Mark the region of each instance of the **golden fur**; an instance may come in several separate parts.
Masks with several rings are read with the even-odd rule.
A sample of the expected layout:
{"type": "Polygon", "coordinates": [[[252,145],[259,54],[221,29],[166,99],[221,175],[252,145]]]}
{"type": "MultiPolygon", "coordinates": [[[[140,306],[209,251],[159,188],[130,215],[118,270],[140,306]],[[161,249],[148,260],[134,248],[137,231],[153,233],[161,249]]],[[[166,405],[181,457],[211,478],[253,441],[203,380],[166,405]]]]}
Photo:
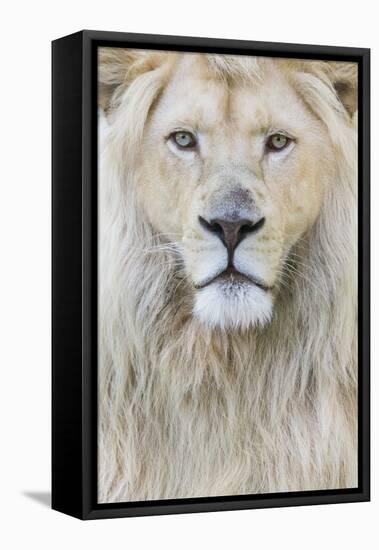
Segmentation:
{"type": "Polygon", "coordinates": [[[342,488],[357,486],[356,273],[357,269],[356,72],[355,64],[156,52],[101,48],[99,62],[99,104],[101,108],[99,202],[100,235],[99,292],[99,502],[110,502],[342,488]],[[259,233],[244,240],[236,251],[237,266],[267,282],[267,293],[250,285],[246,292],[222,293],[217,284],[198,291],[195,285],[224,262],[223,244],[202,230],[197,217],[228,200],[237,184],[254,196],[254,209],[267,220],[259,233]],[[189,127],[201,137],[202,154],[178,151],[166,136],[172,129],[189,127]],[[265,154],[263,142],[269,131],[286,130],[295,137],[287,153],[265,154]]]}

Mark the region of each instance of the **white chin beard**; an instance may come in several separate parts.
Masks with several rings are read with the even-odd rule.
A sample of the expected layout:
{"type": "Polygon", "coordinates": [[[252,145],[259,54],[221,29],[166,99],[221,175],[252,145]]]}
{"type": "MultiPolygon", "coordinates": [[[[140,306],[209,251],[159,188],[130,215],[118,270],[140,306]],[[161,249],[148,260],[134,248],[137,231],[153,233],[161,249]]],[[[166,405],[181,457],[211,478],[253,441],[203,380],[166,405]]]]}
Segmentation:
{"type": "Polygon", "coordinates": [[[197,291],[193,311],[194,316],[210,328],[233,329],[241,329],[245,330],[254,326],[262,327],[271,321],[272,313],[272,309],[273,305],[271,293],[249,283],[225,283],[215,282],[197,291]]]}

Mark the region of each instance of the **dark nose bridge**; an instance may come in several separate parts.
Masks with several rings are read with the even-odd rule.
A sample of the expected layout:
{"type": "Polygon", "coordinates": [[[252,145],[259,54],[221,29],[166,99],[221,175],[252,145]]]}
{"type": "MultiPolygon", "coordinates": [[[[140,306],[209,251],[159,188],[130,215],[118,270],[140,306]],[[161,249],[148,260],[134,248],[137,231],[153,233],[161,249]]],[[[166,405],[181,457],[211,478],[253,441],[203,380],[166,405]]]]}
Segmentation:
{"type": "MultiPolygon", "coordinates": [[[[256,201],[256,196],[261,186],[256,174],[247,167],[239,164],[228,163],[227,165],[221,166],[214,170],[212,181],[213,188],[207,202],[204,206],[203,215],[208,221],[214,219],[220,219],[231,222],[245,219],[253,223],[259,221],[262,216],[262,212],[256,201]]],[[[261,194],[259,194],[259,201],[261,194]]]]}
{"type": "Polygon", "coordinates": [[[228,255],[228,263],[232,266],[234,252],[241,241],[249,235],[256,232],[263,226],[265,219],[261,214],[255,202],[253,194],[248,188],[238,184],[228,184],[218,186],[211,197],[209,202],[207,211],[204,216],[199,216],[199,222],[202,227],[219,238],[227,249],[228,255]]]}
{"type": "Polygon", "coordinates": [[[232,222],[244,218],[248,219],[252,218],[257,210],[253,195],[250,190],[238,183],[223,185],[216,189],[210,199],[208,207],[208,219],[221,219],[232,222]]]}

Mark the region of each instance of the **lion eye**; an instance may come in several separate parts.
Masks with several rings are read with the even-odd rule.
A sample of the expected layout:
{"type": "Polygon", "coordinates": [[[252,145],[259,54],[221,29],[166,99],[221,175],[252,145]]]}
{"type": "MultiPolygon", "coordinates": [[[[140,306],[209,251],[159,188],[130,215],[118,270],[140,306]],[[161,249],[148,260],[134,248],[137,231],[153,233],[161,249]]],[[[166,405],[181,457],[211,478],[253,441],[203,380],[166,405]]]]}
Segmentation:
{"type": "Polygon", "coordinates": [[[269,137],[266,144],[268,149],[271,151],[278,151],[282,150],[287,146],[288,146],[291,141],[289,137],[285,135],[280,133],[277,133],[270,136],[269,137]]]}
{"type": "Polygon", "coordinates": [[[172,140],[179,148],[184,149],[193,149],[196,145],[196,139],[194,135],[190,132],[184,131],[178,131],[173,133],[170,137],[172,140]]]}

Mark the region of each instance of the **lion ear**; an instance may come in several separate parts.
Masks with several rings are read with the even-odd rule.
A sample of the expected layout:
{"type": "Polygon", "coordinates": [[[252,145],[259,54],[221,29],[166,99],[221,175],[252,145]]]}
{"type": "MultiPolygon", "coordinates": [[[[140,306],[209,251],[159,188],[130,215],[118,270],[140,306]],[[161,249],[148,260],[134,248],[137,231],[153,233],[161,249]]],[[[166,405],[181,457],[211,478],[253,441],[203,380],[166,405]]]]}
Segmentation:
{"type": "Polygon", "coordinates": [[[105,112],[109,109],[112,97],[116,89],[126,81],[127,74],[130,68],[138,60],[138,50],[133,50],[121,48],[116,48],[104,47],[99,49],[98,62],[98,104],[105,112]]]}
{"type": "Polygon", "coordinates": [[[98,66],[98,105],[106,112],[112,107],[115,98],[120,87],[127,87],[135,78],[144,73],[155,69],[162,64],[164,56],[162,52],[144,50],[104,47],[99,49],[98,66]]]}
{"type": "Polygon", "coordinates": [[[356,63],[342,62],[333,62],[330,63],[332,83],[337,95],[344,106],[349,115],[352,117],[357,110],[358,94],[358,71],[356,63]]]}

